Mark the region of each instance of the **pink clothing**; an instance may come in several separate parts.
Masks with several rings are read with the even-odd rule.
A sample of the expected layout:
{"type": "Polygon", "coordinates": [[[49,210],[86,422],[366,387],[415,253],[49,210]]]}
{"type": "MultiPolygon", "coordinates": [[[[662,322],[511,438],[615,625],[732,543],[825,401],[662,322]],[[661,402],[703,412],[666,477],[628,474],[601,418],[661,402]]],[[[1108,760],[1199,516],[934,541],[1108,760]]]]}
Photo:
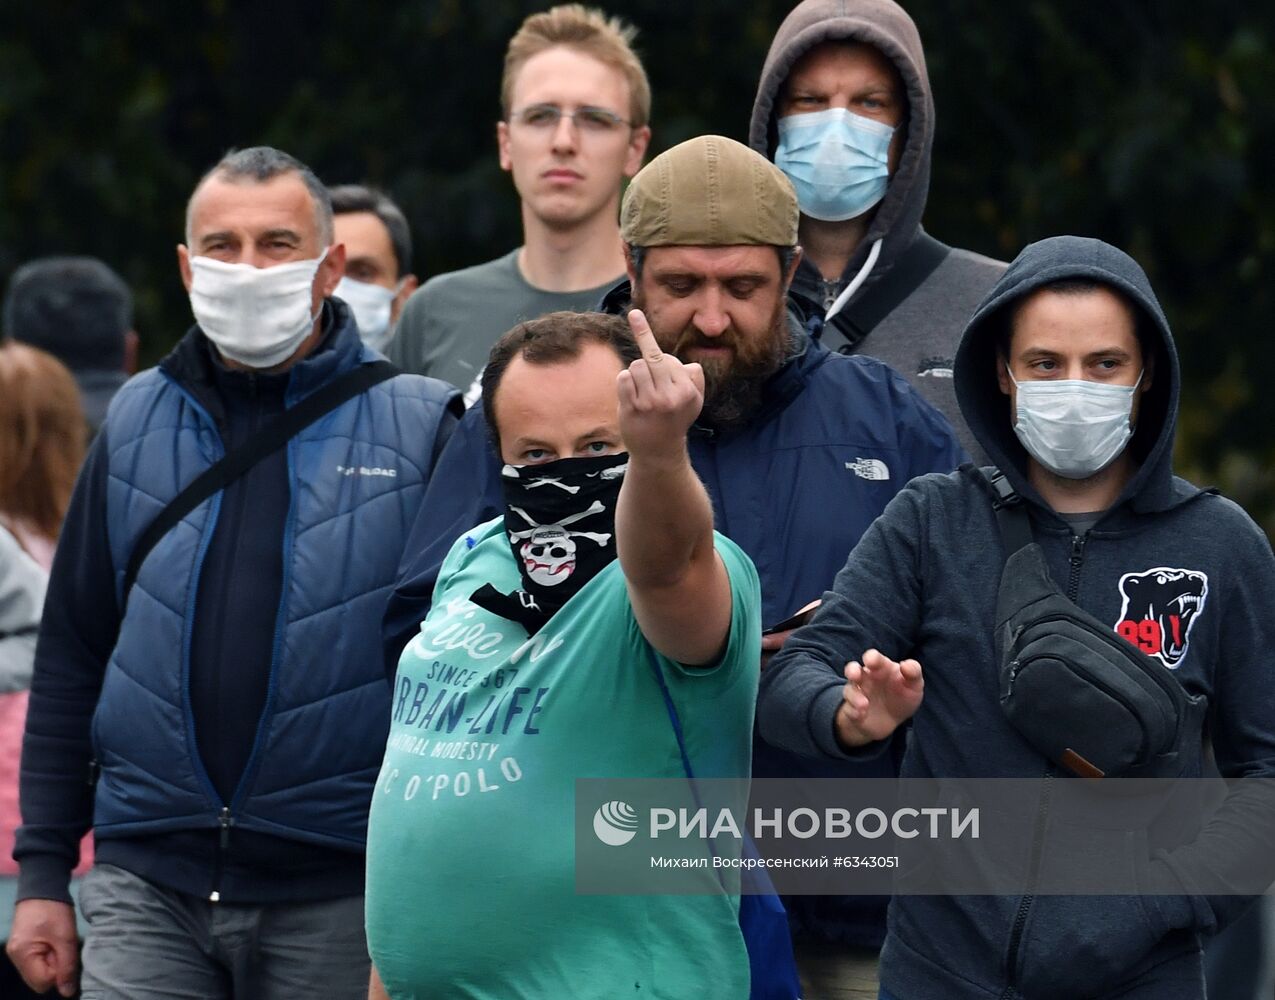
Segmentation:
{"type": "Polygon", "coordinates": [[[23,691],[0,695],[0,875],[17,875],[18,867],[12,856],[16,829],[20,822],[18,799],[19,759],[29,692],[23,691]]]}
{"type": "MultiPolygon", "coordinates": [[[[19,781],[20,759],[29,695],[28,690],[0,694],[0,876],[17,876],[18,866],[12,855],[16,830],[21,822],[19,802],[19,781]]],[[[15,537],[25,552],[47,572],[51,565],[55,542],[24,528],[23,524],[5,520],[5,525],[15,537]]],[[[82,875],[92,864],[92,835],[88,834],[81,843],[81,861],[73,874],[82,875]]]]}

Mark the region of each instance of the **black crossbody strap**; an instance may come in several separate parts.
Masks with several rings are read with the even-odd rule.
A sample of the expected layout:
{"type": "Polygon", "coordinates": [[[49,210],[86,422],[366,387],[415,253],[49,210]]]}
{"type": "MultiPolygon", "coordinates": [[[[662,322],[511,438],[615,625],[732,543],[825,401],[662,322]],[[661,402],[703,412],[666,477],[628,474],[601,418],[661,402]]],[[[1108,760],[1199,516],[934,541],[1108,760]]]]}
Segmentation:
{"type": "Polygon", "coordinates": [[[383,360],[363,365],[337,378],[273,419],[248,441],[223,457],[194,479],[161,510],[141,534],[130,556],[123,583],[123,603],[127,603],[128,595],[144,561],[154,547],[175,525],[207,499],[243,475],[264,458],[277,451],[298,433],[349,400],[399,373],[399,368],[383,360]]]}
{"type": "Polygon", "coordinates": [[[1022,500],[1000,470],[996,469],[991,477],[987,481],[996,495],[993,505],[1004,547],[1005,559],[1034,541],[1031,528],[1030,517],[1022,500]]]}
{"type": "Polygon", "coordinates": [[[853,298],[831,321],[834,326],[844,319],[838,331],[846,338],[848,348],[854,348],[931,274],[951,252],[951,248],[921,231],[909,247],[900,256],[886,275],[853,298]]]}

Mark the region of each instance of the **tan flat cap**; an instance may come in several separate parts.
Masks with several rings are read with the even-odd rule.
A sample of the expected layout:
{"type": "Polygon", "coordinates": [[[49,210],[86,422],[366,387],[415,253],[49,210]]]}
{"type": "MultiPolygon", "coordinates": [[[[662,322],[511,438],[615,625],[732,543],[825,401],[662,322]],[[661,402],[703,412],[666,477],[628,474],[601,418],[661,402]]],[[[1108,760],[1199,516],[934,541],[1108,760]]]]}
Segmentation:
{"type": "Polygon", "coordinates": [[[678,245],[693,246],[762,245],[791,246],[796,244],[799,211],[795,191],[786,176],[766,158],[738,142],[722,136],[708,135],[686,141],[657,156],[634,177],[625,195],[621,212],[621,235],[630,246],[644,247],[678,245]]]}

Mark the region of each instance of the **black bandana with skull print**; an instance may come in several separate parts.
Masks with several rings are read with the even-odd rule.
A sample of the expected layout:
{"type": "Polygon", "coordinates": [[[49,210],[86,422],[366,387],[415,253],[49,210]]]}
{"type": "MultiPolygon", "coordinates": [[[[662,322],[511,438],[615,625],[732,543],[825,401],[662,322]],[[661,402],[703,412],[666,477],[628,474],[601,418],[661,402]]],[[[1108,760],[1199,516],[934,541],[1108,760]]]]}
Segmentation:
{"type": "Polygon", "coordinates": [[[615,509],[629,458],[626,453],[605,456],[562,459],[541,465],[503,466],[501,480],[505,503],[505,531],[520,572],[523,589],[504,595],[488,584],[476,591],[470,600],[493,613],[522,624],[531,635],[538,631],[567,601],[616,557],[615,532],[615,509]]]}

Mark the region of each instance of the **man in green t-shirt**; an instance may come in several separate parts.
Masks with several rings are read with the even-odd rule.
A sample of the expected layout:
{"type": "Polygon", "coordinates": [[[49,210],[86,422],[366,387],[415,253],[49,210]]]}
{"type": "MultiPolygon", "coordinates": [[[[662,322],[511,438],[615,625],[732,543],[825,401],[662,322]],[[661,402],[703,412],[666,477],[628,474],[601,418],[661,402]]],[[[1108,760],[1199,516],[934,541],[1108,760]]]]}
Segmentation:
{"type": "Polygon", "coordinates": [[[374,793],[368,833],[367,932],[374,968],[371,996],[399,999],[434,997],[511,1000],[636,996],[736,1000],[749,994],[749,968],[734,897],[710,891],[700,895],[579,895],[575,892],[574,789],[578,778],[685,776],[664,686],[680,720],[684,745],[698,777],[748,778],[760,642],[759,587],[754,565],[732,542],[714,532],[711,504],[687,457],[686,434],[703,403],[703,371],[661,351],[642,312],[627,317],[559,312],[515,327],[495,345],[483,376],[483,404],[502,459],[505,514],[459,538],[441,569],[432,610],[399,661],[386,757],[374,793]]]}

